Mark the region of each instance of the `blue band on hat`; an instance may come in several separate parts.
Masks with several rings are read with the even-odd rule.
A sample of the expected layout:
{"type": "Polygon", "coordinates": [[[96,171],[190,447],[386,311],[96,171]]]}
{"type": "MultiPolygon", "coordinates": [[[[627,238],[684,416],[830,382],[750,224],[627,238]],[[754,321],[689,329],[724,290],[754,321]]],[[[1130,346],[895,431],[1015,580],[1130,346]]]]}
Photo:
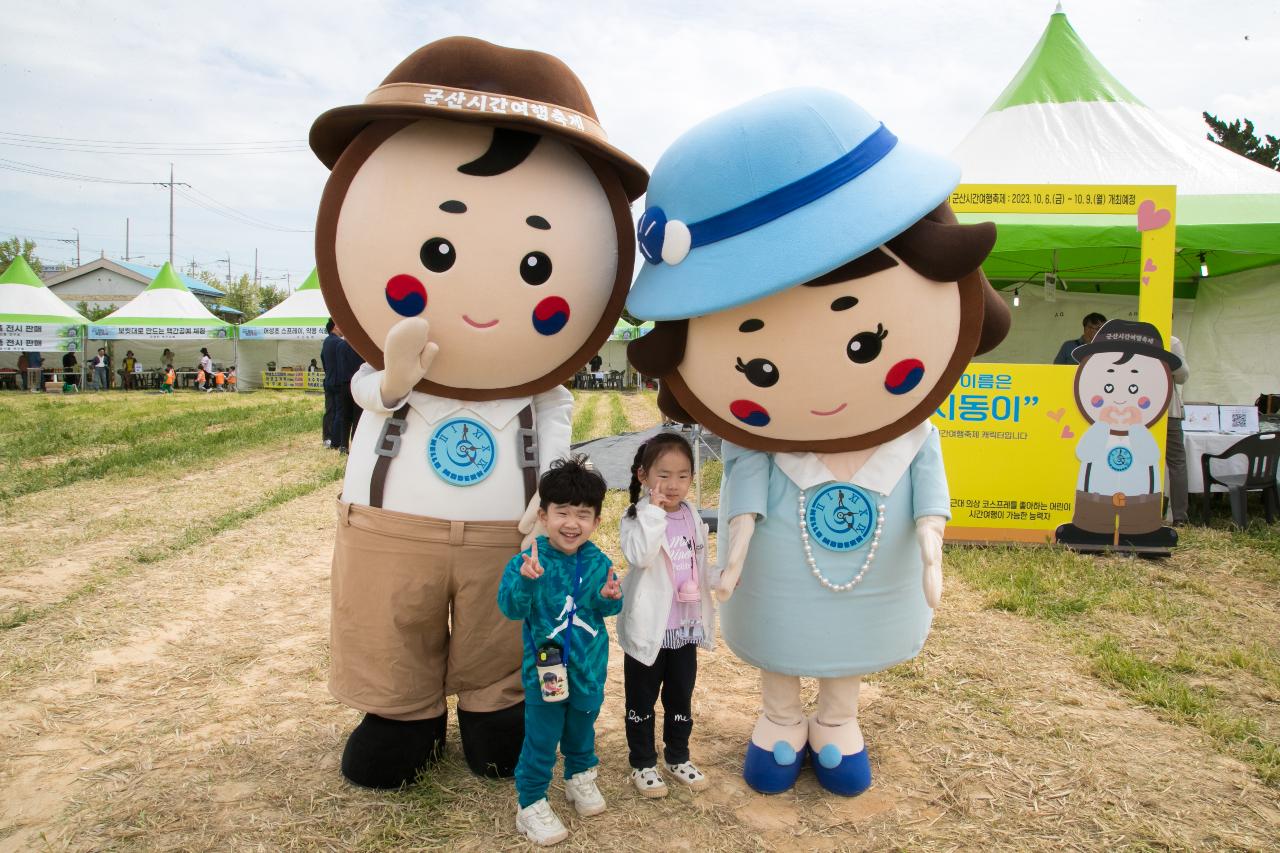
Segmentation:
{"type": "MultiPolygon", "coordinates": [[[[730,210],[688,225],[691,249],[717,242],[757,228],[811,203],[857,178],[882,160],[896,145],[898,138],[882,124],[874,132],[849,152],[816,171],[765,195],[730,210]]],[[[660,207],[651,207],[642,215],[637,231],[641,254],[652,264],[661,264],[667,217],[660,207]]]]}

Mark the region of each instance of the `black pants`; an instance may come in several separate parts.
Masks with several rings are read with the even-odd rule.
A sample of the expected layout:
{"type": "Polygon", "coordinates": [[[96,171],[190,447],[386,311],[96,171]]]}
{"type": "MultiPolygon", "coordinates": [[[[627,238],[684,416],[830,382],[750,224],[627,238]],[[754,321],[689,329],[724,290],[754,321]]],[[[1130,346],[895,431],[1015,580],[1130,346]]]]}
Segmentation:
{"type": "Polygon", "coordinates": [[[624,656],[624,673],[626,716],[626,732],[629,748],[629,761],[632,768],[641,769],[657,765],[654,718],[655,705],[660,693],[664,712],[663,740],[664,744],[664,760],[669,764],[679,764],[689,760],[688,744],[692,728],[691,701],[697,673],[697,645],[692,643],[677,649],[660,649],[653,666],[646,666],[628,655],[624,656]]]}
{"type": "Polygon", "coordinates": [[[348,448],[350,437],[356,428],[361,410],[355,403],[351,392],[349,383],[341,383],[333,389],[335,395],[330,434],[333,448],[348,448]]]}
{"type": "Polygon", "coordinates": [[[334,412],[336,405],[337,387],[324,387],[324,412],[322,420],[322,437],[324,441],[331,441],[334,412]]]}

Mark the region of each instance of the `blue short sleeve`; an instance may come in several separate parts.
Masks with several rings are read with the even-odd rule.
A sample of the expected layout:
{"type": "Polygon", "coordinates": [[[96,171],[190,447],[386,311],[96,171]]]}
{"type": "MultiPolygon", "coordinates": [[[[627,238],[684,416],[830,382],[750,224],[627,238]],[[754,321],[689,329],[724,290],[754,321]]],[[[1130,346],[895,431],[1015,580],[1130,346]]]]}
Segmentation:
{"type": "Polygon", "coordinates": [[[924,516],[941,516],[949,520],[951,516],[949,492],[941,450],[939,432],[933,428],[910,465],[914,517],[918,519],[924,516]]]}
{"type": "Polygon", "coordinates": [[[757,515],[762,522],[767,515],[770,468],[770,460],[767,453],[741,448],[728,442],[723,442],[722,447],[724,466],[720,498],[726,520],[747,513],[757,515]]]}

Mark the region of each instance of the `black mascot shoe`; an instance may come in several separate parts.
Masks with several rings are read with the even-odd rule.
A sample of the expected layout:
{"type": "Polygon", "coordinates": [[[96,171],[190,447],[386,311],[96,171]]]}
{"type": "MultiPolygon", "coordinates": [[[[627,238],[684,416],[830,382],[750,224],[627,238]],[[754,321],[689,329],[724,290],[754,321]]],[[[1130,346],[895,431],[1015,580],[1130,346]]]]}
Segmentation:
{"type": "Polygon", "coordinates": [[[368,713],[348,737],[341,763],[341,773],[352,783],[374,789],[395,789],[414,782],[418,774],[439,758],[444,748],[447,713],[435,718],[413,721],[396,721],[368,713]]]}
{"type": "Polygon", "coordinates": [[[520,753],[524,735],[524,702],[508,708],[492,712],[480,712],[458,711],[459,726],[465,759],[473,773],[490,778],[506,778],[513,775],[520,753]]]}

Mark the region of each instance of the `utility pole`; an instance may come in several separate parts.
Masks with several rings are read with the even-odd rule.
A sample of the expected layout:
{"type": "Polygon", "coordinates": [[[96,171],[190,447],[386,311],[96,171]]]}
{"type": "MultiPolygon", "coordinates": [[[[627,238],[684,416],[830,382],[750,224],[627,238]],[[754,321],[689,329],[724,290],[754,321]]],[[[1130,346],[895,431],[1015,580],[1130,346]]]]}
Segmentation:
{"type": "Polygon", "coordinates": [[[130,259],[130,221],[128,217],[126,219],[126,241],[124,261],[128,262],[130,259]]]}
{"type": "Polygon", "coordinates": [[[193,278],[195,276],[197,263],[193,257],[189,265],[190,269],[190,274],[193,278]]]}
{"type": "Polygon", "coordinates": [[[70,244],[74,243],[76,247],[76,267],[81,266],[80,251],[80,237],[78,228],[72,228],[76,235],[74,239],[68,238],[52,238],[57,241],[70,244]]]}
{"type": "Polygon", "coordinates": [[[231,286],[231,259],[229,251],[228,251],[226,259],[227,267],[227,284],[229,290],[231,286]]]}
{"type": "Polygon", "coordinates": [[[169,262],[172,266],[174,259],[174,187],[179,186],[190,187],[190,184],[178,182],[174,182],[174,174],[173,165],[171,162],[170,179],[168,182],[154,182],[154,185],[161,186],[167,186],[169,190],[169,262]]]}
{"type": "Polygon", "coordinates": [[[260,284],[259,278],[258,255],[258,249],[255,247],[254,262],[254,283],[256,289],[260,284]]]}

